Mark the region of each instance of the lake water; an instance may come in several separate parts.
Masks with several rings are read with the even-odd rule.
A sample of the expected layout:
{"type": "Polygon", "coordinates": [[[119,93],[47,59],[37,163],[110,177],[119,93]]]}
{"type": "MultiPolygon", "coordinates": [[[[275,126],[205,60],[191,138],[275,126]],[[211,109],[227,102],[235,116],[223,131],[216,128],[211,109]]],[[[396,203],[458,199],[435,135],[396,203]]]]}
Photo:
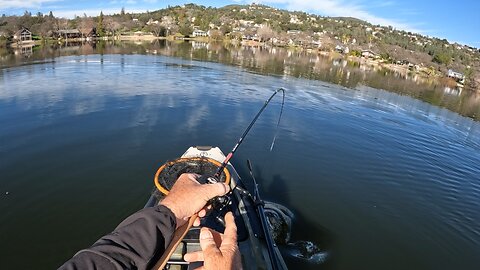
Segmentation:
{"type": "MultiPolygon", "coordinates": [[[[5,55],[0,74],[0,228],[2,269],[52,269],[111,230],[128,215],[143,207],[152,188],[153,174],[162,163],[180,155],[191,145],[217,145],[227,153],[268,96],[279,87],[284,87],[287,93],[285,109],[275,148],[271,154],[268,150],[274,134],[280,99],[275,99],[259,120],[233,160],[240,173],[246,175],[245,160],[250,157],[264,198],[286,205],[296,214],[291,240],[310,240],[329,254],[325,263],[315,264],[287,257],[291,269],[477,269],[480,262],[480,128],[478,117],[480,97],[465,91],[455,96],[434,85],[407,80],[404,85],[396,76],[385,77],[389,85],[398,85],[398,94],[372,88],[381,78],[375,70],[355,74],[366,77],[352,86],[340,76],[342,86],[319,80],[323,73],[285,72],[298,64],[280,66],[277,62],[263,65],[257,59],[244,57],[250,49],[220,53],[206,49],[193,49],[184,45],[165,44],[161,45],[121,45],[113,47],[79,47],[69,51],[41,49],[29,59],[5,55]],[[411,97],[428,96],[440,106],[435,106],[411,97]]],[[[356,72],[360,67],[339,67],[332,64],[332,72],[356,72]]]]}

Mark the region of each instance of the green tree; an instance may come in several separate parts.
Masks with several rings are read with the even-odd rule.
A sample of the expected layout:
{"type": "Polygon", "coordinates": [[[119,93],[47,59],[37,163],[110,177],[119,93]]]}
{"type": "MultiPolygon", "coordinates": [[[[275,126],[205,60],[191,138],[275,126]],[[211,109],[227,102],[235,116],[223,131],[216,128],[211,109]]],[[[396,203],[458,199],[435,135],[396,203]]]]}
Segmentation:
{"type": "Polygon", "coordinates": [[[96,31],[97,35],[101,37],[104,36],[105,32],[104,31],[104,16],[102,10],[101,12],[97,22],[97,27],[96,31]]]}
{"type": "Polygon", "coordinates": [[[188,24],[188,21],[184,20],[179,26],[179,33],[180,33],[185,36],[189,36],[191,35],[193,31],[192,27],[188,24]]]}
{"type": "Polygon", "coordinates": [[[438,52],[440,53],[436,53],[433,58],[432,61],[437,63],[446,65],[450,64],[450,63],[452,59],[451,55],[448,54],[444,52],[438,52]]]}

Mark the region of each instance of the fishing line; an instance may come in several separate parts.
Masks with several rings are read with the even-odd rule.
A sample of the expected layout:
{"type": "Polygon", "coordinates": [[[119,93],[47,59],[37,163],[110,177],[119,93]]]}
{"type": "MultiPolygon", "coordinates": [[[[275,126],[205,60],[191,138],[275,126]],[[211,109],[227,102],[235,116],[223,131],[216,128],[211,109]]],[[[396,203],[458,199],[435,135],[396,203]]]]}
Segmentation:
{"type": "Polygon", "coordinates": [[[207,179],[210,183],[214,183],[218,182],[218,178],[223,170],[227,165],[229,161],[233,156],[239,147],[245,139],[251,129],[256,122],[259,117],[268,105],[273,98],[278,92],[282,92],[283,96],[282,97],[282,101],[281,108],[279,116],[277,123],[277,130],[273,139],[270,149],[271,152],[275,143],[278,132],[278,130],[283,112],[284,103],[285,97],[285,91],[283,88],[279,88],[266,100],[264,104],[259,111],[255,116],[241,136],[233,148],[222,163],[220,167],[219,167],[214,175],[210,177],[207,177],[207,179]]]}

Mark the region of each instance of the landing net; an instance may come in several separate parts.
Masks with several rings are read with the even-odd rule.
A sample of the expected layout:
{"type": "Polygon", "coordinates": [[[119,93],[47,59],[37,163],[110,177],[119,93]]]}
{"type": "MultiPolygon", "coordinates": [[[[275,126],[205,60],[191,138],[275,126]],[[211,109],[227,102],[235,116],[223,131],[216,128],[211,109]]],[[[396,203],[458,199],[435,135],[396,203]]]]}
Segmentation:
{"type": "MultiPolygon", "coordinates": [[[[209,158],[201,157],[195,157],[193,158],[180,158],[172,161],[168,161],[158,169],[154,179],[154,183],[157,188],[163,195],[167,195],[173,186],[180,175],[184,173],[195,173],[200,175],[213,176],[216,172],[221,163],[215,160],[209,158]]],[[[219,178],[219,181],[229,184],[230,180],[230,174],[227,168],[224,169],[219,178]]]]}

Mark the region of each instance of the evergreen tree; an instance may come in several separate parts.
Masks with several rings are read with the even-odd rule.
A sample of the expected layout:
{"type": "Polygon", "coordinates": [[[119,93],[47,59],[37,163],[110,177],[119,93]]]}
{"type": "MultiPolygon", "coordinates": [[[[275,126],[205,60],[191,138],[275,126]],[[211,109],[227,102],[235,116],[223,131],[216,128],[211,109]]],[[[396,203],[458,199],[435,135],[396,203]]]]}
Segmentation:
{"type": "Polygon", "coordinates": [[[104,16],[102,10],[98,19],[96,32],[98,36],[103,37],[105,33],[104,32],[104,16]]]}

